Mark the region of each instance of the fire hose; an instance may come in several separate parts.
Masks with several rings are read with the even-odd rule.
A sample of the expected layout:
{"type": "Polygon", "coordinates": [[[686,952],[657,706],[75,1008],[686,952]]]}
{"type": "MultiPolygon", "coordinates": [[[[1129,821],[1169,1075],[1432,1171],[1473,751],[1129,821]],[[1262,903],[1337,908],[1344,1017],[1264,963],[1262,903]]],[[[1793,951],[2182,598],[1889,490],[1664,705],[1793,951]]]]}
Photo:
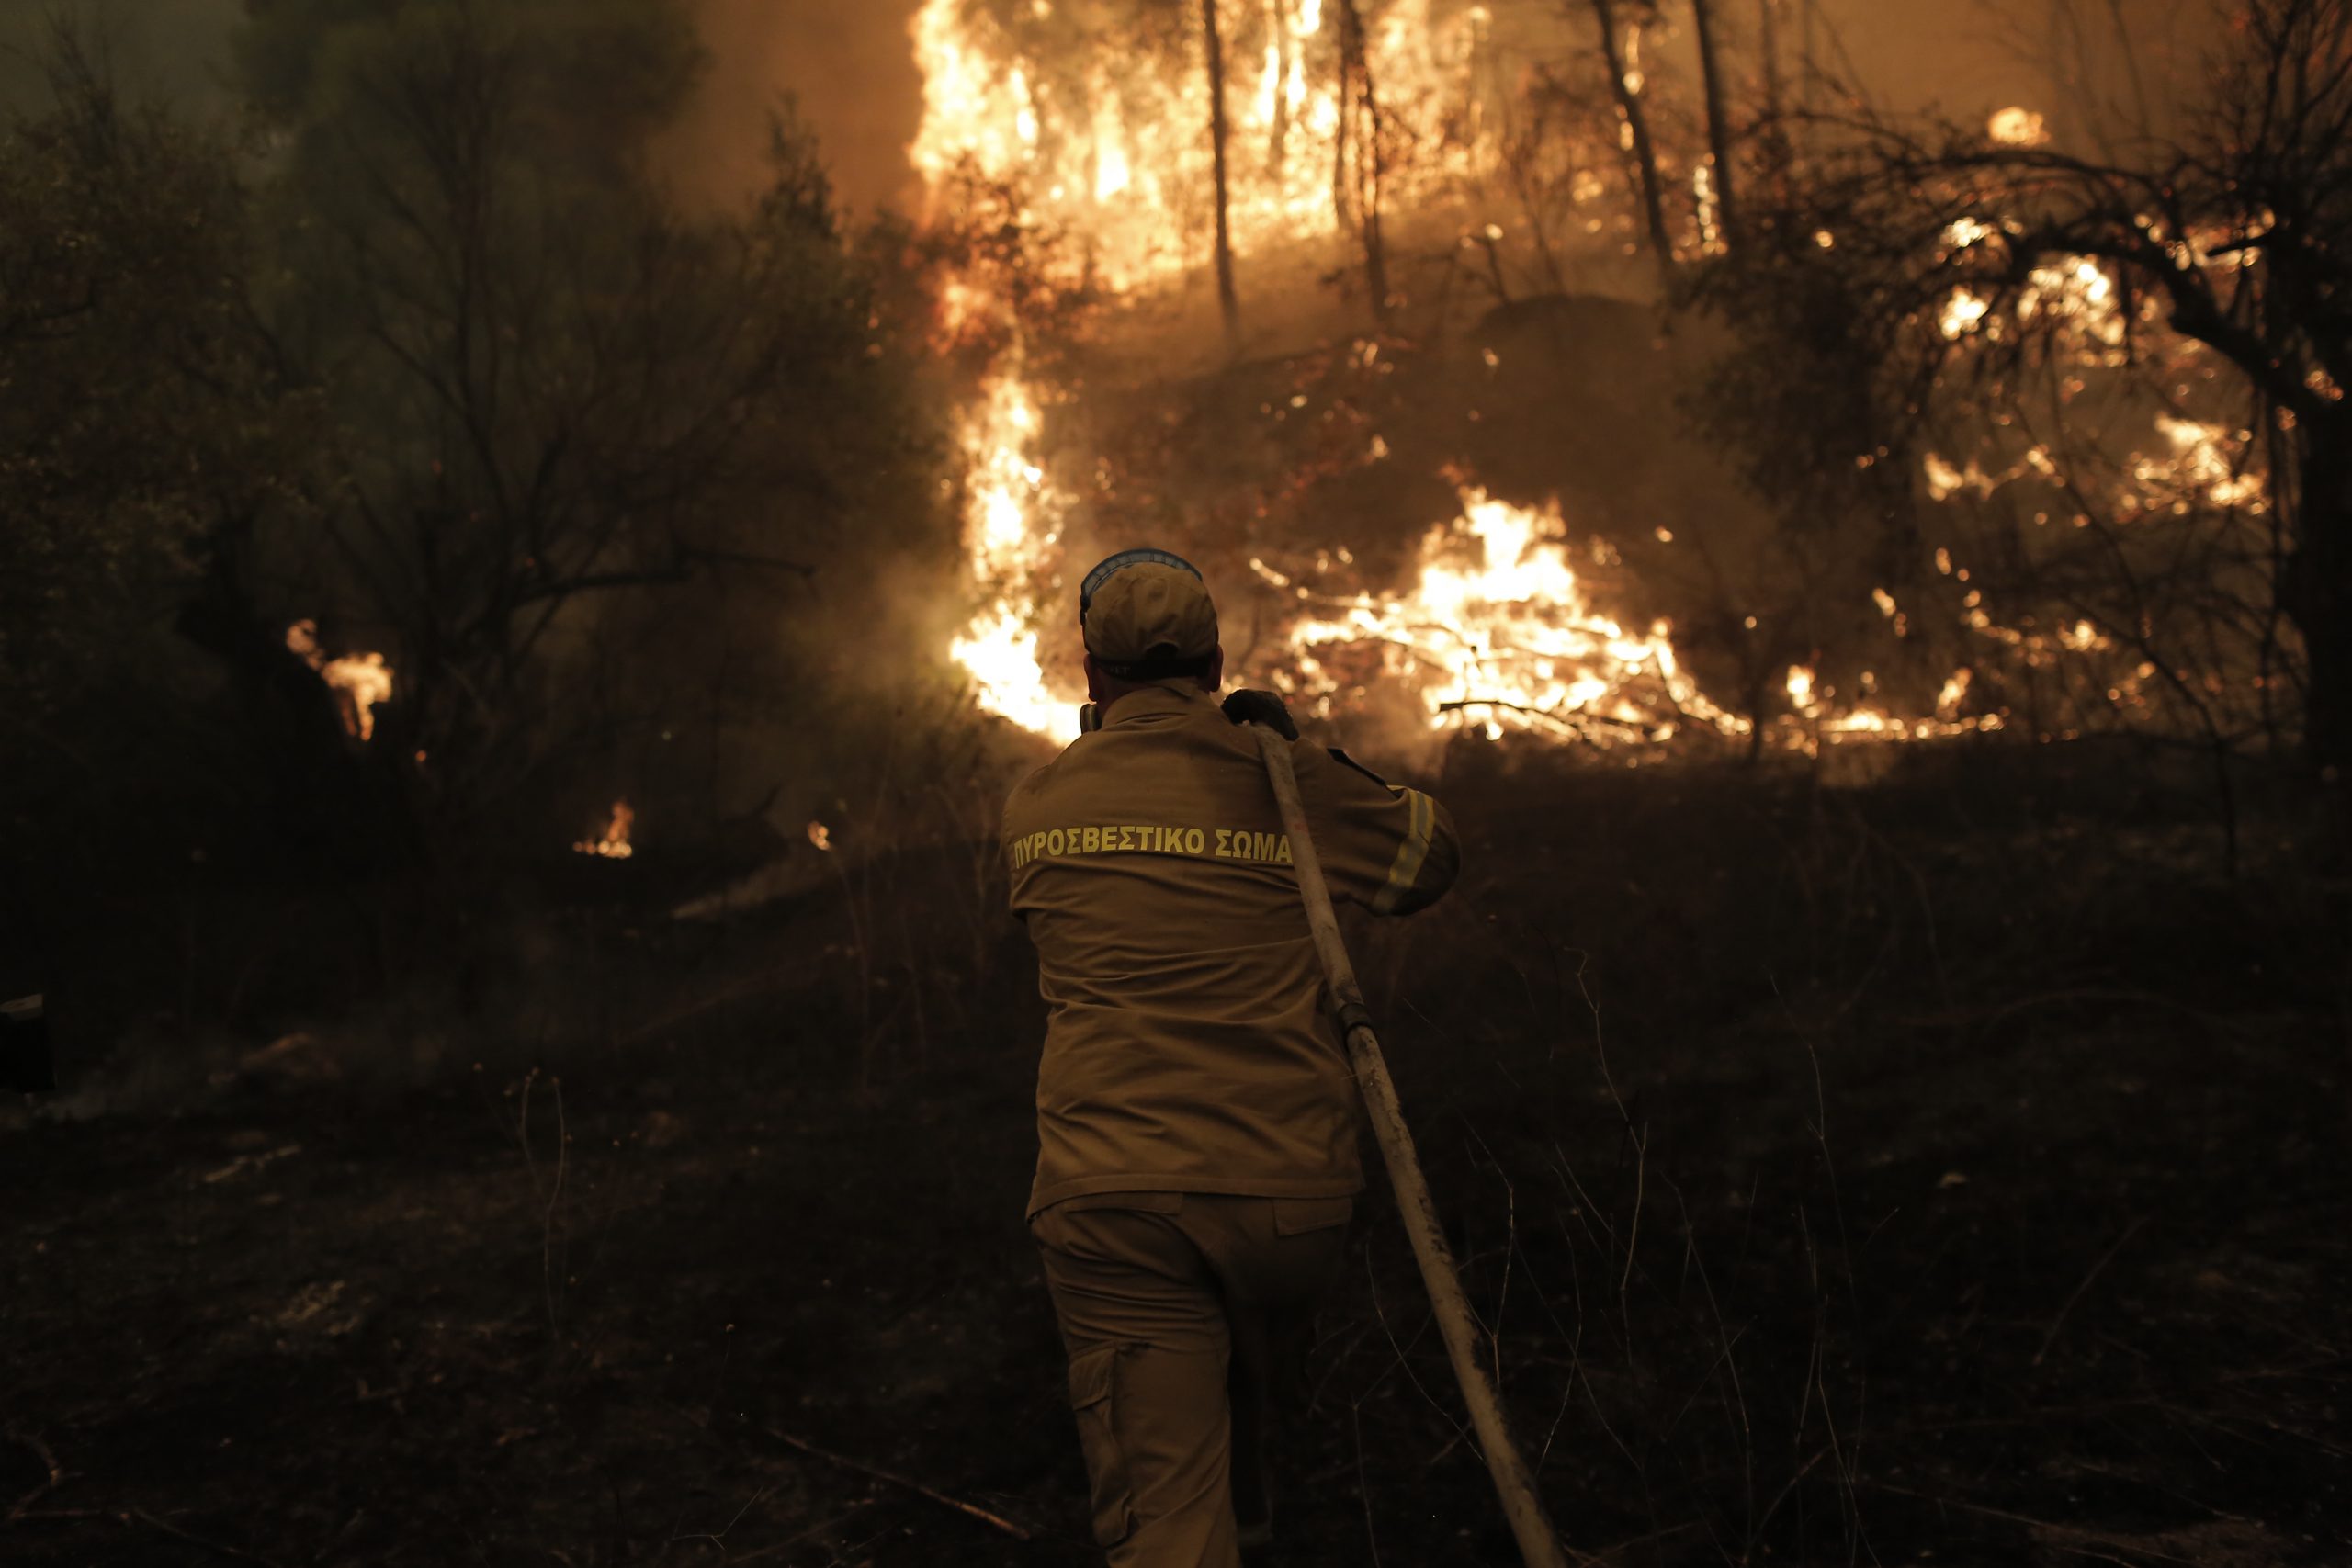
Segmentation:
{"type": "Polygon", "coordinates": [[[1532,1473],[1510,1436],[1498,1393],[1476,1349],[1481,1328],[1467,1301],[1343,940],[1299,795],[1288,741],[1271,728],[1252,723],[1290,842],[1301,896],[1346,1038],[1347,1046],[1408,1235],[1485,1459],[1527,1568],[1566,1568],[1562,1548],[1535,1488],[1532,1473]]]}

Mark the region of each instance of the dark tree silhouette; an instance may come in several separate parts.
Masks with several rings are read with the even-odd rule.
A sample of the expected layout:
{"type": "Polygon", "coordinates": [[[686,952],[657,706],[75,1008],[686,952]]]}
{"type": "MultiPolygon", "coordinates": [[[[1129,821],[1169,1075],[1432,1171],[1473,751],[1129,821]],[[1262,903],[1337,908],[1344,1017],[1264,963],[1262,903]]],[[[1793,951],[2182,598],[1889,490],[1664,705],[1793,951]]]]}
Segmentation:
{"type": "MultiPolygon", "coordinates": [[[[1771,215],[1775,254],[1747,265],[1734,260],[1699,287],[1702,299],[1758,306],[1797,286],[1834,300],[1835,332],[1883,411],[1839,437],[1847,442],[1861,434],[1899,451],[1903,438],[1883,429],[1925,418],[1947,367],[1962,353],[1983,355],[1995,372],[2037,352],[2041,330],[1965,334],[1936,330],[1939,303],[1964,287],[1991,319],[2012,323],[2045,288],[2049,269],[2085,257],[2113,277],[2126,334],[2117,351],[2135,364],[2150,357],[2138,335],[2142,301],[2156,301],[2163,328],[2199,345],[2239,378],[2269,440],[2279,536],[2270,571],[2279,606],[2300,635],[2303,656],[2302,736],[2310,759],[2340,778],[2352,762],[2352,412],[2344,389],[2352,383],[2352,0],[2254,0],[2214,16],[2221,47],[2201,99],[2185,107],[2174,134],[2150,125],[2098,158],[2063,146],[2007,144],[1951,127],[1919,129],[1876,117],[1815,122],[1811,162],[1786,208],[1771,215]]],[[[1762,461],[1808,449],[1800,423],[1820,420],[1790,405],[1786,419],[1751,419],[1746,444],[1762,461]]]]}

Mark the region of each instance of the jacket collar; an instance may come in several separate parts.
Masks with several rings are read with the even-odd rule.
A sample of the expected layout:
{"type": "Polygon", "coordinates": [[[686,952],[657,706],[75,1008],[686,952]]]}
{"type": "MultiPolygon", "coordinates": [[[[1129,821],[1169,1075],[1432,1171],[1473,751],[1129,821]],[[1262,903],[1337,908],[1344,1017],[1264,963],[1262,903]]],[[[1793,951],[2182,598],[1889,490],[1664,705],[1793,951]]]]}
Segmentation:
{"type": "Polygon", "coordinates": [[[1133,722],[1187,711],[1197,704],[1214,699],[1188,678],[1147,685],[1119,697],[1112,705],[1102,724],[1105,729],[1120,728],[1133,722]]]}

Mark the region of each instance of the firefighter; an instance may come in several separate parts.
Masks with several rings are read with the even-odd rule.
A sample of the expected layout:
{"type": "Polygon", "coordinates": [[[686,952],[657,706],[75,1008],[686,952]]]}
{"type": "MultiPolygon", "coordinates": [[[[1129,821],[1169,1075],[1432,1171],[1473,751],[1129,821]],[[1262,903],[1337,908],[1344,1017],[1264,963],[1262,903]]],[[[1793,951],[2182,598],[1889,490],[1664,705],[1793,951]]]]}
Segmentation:
{"type": "Polygon", "coordinates": [[[1197,570],[1161,550],[1130,550],[1105,560],[1084,579],[1080,605],[1090,697],[1080,739],[1014,788],[1004,817],[1012,908],[1035,944],[1048,1018],[1036,1095],[1041,1154],[1027,1210],[1069,1357],[1069,1390],[1091,1480],[1094,1533],[1114,1568],[1230,1568],[1271,1536],[1271,1505],[1260,1448],[1270,1386],[1299,1368],[1315,1300],[1340,1258],[1361,1178],[1358,1094],[1300,901],[1293,856],[1248,719],[1270,724],[1291,740],[1302,798],[1332,894],[1383,914],[1406,914],[1433,902],[1453,880],[1459,858],[1450,818],[1428,795],[1389,785],[1343,755],[1304,744],[1278,696],[1245,690],[1217,702],[1224,673],[1216,608],[1197,570]]]}

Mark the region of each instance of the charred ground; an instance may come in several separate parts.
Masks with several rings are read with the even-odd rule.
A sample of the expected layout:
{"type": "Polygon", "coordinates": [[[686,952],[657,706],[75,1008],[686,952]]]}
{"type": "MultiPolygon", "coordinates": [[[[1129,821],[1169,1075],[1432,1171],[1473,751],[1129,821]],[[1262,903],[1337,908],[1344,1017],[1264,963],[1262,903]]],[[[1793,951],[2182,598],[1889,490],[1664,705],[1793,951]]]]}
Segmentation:
{"type": "MultiPolygon", "coordinates": [[[[1795,771],[1581,765],[1560,755],[1457,745],[1440,781],[1473,845],[1465,884],[1430,916],[1357,937],[1413,1121],[1522,1433],[1571,1545],[1604,1562],[2332,1563],[2352,1548],[2342,1427],[2347,1383],[2346,883],[2303,851],[2312,826],[2252,780],[2235,879],[2200,798],[2088,748],[1937,749],[1862,789],[1795,771]]],[[[1028,1084],[1039,1021],[1025,948],[995,915],[992,863],[953,848],[870,860],[731,923],[679,925],[659,856],[542,879],[470,938],[486,976],[403,983],[268,1050],[290,1018],[256,985],[251,1032],[149,1038],[137,1059],[83,1065],[81,1092],[11,1116],[0,1156],[12,1201],[0,1298],[0,1550],[19,1562],[1078,1563],[1091,1561],[1051,1319],[1019,1219],[1032,1151],[1028,1084]],[[876,1474],[924,1483],[1028,1531],[1027,1542],[876,1474]]],[[[1510,1559],[1402,1239],[1380,1194],[1368,1203],[1281,1466],[1284,1562],[1482,1563],[1510,1559]]],[[[221,906],[211,935],[231,950],[261,928],[221,906]]],[[[342,936],[319,910],[281,950],[342,936]]]]}

